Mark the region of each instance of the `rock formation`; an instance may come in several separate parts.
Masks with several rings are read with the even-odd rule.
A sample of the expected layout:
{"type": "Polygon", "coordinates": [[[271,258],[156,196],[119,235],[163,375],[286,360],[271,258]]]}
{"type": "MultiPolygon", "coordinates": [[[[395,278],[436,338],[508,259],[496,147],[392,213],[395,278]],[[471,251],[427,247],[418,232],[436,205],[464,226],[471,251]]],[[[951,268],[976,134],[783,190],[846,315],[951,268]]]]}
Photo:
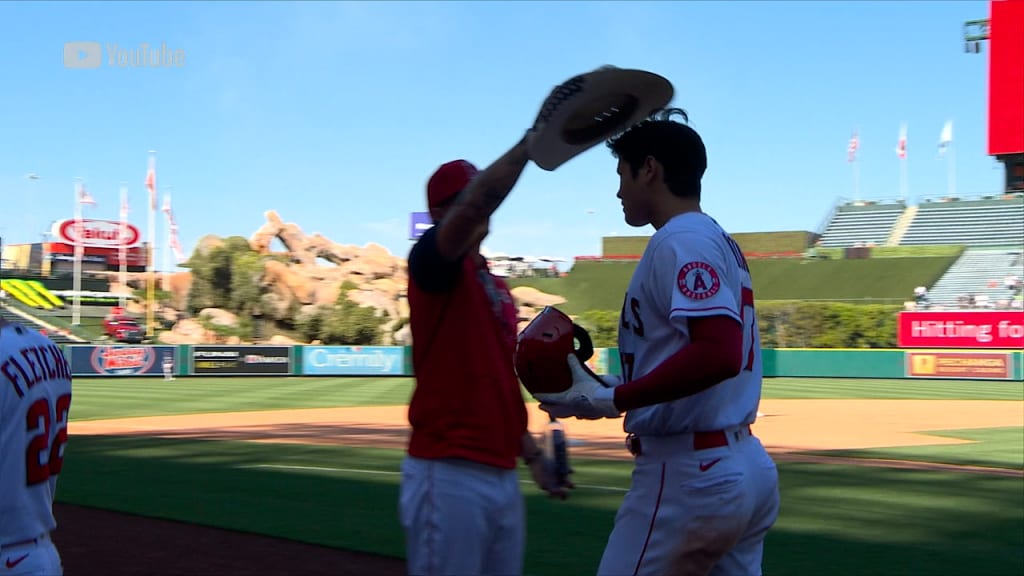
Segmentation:
{"type": "MultiPolygon", "coordinates": [[[[406,262],[378,244],[370,243],[363,247],[339,244],[317,233],[306,235],[297,224],[283,221],[275,210],[265,212],[266,221],[249,239],[249,246],[259,254],[281,256],[285,258],[267,259],[259,283],[261,290],[260,311],[271,320],[283,320],[294,314],[307,314],[318,307],[336,303],[343,283],[349,282],[356,287],[347,292],[347,298],[360,305],[372,307],[386,318],[382,338],[385,344],[406,345],[412,343],[407,323],[409,312],[406,290],[408,280],[406,262]],[[275,239],[280,240],[286,251],[276,253],[271,247],[275,239]]],[[[228,338],[219,337],[203,325],[237,326],[238,318],[230,312],[211,308],[200,311],[197,319],[181,319],[172,329],[159,333],[158,342],[170,344],[227,343],[228,338]]],[[[565,298],[544,293],[529,287],[518,287],[511,291],[519,308],[520,329],[531,320],[543,306],[565,303],[565,298]]],[[[164,286],[171,294],[169,305],[177,311],[185,311],[192,274],[185,272],[169,275],[164,286]]],[[[201,253],[223,244],[223,239],[208,234],[200,240],[196,250],[201,253]]],[[[288,343],[292,342],[268,328],[266,335],[271,343],[288,343]]],[[[138,282],[144,275],[138,274],[133,280],[138,282]]]]}

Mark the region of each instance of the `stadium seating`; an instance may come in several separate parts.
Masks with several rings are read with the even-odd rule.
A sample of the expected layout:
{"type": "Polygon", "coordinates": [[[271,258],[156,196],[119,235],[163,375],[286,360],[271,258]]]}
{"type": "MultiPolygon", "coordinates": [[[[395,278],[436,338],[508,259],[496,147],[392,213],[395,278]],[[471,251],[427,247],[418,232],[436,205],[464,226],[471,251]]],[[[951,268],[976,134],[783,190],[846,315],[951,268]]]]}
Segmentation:
{"type": "MultiPolygon", "coordinates": [[[[30,328],[46,331],[42,325],[38,325],[33,321],[21,315],[16,314],[1,306],[0,307],[0,316],[11,322],[18,323],[30,328]]],[[[58,344],[75,344],[81,342],[65,335],[59,332],[47,331],[46,334],[51,340],[58,344]]]]}
{"type": "Polygon", "coordinates": [[[1012,296],[1004,284],[1004,279],[1009,276],[1021,276],[1023,268],[1021,258],[1024,247],[1013,249],[972,248],[965,251],[962,255],[936,283],[928,292],[928,298],[932,306],[941,306],[947,308],[957,307],[957,296],[973,294],[976,300],[983,295],[993,307],[1001,301],[1009,301],[1012,296]]]}
{"type": "Polygon", "coordinates": [[[821,236],[820,247],[827,248],[837,248],[871,244],[885,245],[897,221],[906,208],[905,204],[900,202],[883,204],[859,202],[838,206],[821,236]]]}
{"type": "Polygon", "coordinates": [[[1024,235],[1024,196],[1010,199],[997,199],[939,202],[922,202],[908,229],[903,235],[900,245],[944,245],[985,246],[1012,246],[1020,244],[1024,235]]]}

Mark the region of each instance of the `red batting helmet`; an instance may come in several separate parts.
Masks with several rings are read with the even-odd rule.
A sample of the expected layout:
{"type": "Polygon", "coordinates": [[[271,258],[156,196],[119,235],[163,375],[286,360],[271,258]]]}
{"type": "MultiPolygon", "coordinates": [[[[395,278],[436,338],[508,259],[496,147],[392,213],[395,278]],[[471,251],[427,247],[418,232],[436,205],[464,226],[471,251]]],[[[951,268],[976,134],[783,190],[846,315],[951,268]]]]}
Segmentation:
{"type": "Polygon", "coordinates": [[[593,355],[593,345],[588,333],[562,312],[548,305],[523,330],[518,337],[514,361],[517,374],[524,387],[532,394],[563,392],[572,386],[572,376],[566,357],[573,352],[582,363],[593,355]],[[574,339],[580,342],[578,350],[574,344],[574,339]]]}

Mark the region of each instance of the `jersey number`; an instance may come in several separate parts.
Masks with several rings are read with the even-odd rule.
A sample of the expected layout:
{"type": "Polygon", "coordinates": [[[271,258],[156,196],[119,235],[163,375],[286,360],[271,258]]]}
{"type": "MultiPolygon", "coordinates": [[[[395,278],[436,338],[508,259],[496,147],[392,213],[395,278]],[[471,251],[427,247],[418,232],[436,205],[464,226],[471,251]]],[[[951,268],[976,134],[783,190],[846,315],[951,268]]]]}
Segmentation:
{"type": "MultiPolygon", "coordinates": [[[[754,362],[755,352],[754,346],[756,341],[756,317],[752,312],[751,316],[750,333],[751,341],[750,346],[747,352],[747,358],[744,364],[743,371],[752,371],[754,362]]],[[[746,328],[746,310],[749,308],[753,313],[754,309],[754,295],[752,289],[744,287],[741,293],[741,321],[746,328]]]]}
{"type": "Polygon", "coordinates": [[[634,353],[620,353],[620,362],[623,375],[623,384],[632,381],[635,355],[634,353]]]}
{"type": "Polygon", "coordinates": [[[626,298],[623,303],[623,307],[621,313],[621,325],[623,329],[632,331],[637,336],[642,338],[644,335],[644,327],[640,311],[640,301],[636,298],[628,299],[628,293],[626,298]],[[632,319],[635,323],[631,323],[630,316],[632,319]],[[627,315],[627,309],[631,314],[627,315]]]}
{"type": "Polygon", "coordinates": [[[57,397],[55,414],[57,429],[52,446],[49,441],[51,426],[50,405],[48,399],[40,398],[29,407],[26,417],[27,433],[33,434],[26,451],[26,484],[30,486],[47,481],[51,475],[60,474],[63,459],[62,450],[67,440],[67,431],[66,427],[71,398],[70,393],[57,397]]]}

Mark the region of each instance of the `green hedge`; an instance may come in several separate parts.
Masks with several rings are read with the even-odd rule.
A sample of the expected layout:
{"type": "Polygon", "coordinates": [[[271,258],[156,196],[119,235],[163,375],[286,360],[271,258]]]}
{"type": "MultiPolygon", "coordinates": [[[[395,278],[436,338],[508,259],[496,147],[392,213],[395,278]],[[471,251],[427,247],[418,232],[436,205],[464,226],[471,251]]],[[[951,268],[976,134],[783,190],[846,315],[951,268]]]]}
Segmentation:
{"type": "MultiPolygon", "coordinates": [[[[793,301],[770,301],[756,303],[762,348],[896,348],[898,312],[903,308],[899,305],[880,305],[793,301]]],[[[595,347],[616,347],[619,311],[607,311],[591,310],[577,317],[576,321],[590,332],[595,347]]]]}
{"type": "Polygon", "coordinates": [[[756,304],[763,348],[892,348],[896,346],[898,312],[904,308],[900,305],[852,304],[840,303],[793,301],[770,301],[756,304]]]}

